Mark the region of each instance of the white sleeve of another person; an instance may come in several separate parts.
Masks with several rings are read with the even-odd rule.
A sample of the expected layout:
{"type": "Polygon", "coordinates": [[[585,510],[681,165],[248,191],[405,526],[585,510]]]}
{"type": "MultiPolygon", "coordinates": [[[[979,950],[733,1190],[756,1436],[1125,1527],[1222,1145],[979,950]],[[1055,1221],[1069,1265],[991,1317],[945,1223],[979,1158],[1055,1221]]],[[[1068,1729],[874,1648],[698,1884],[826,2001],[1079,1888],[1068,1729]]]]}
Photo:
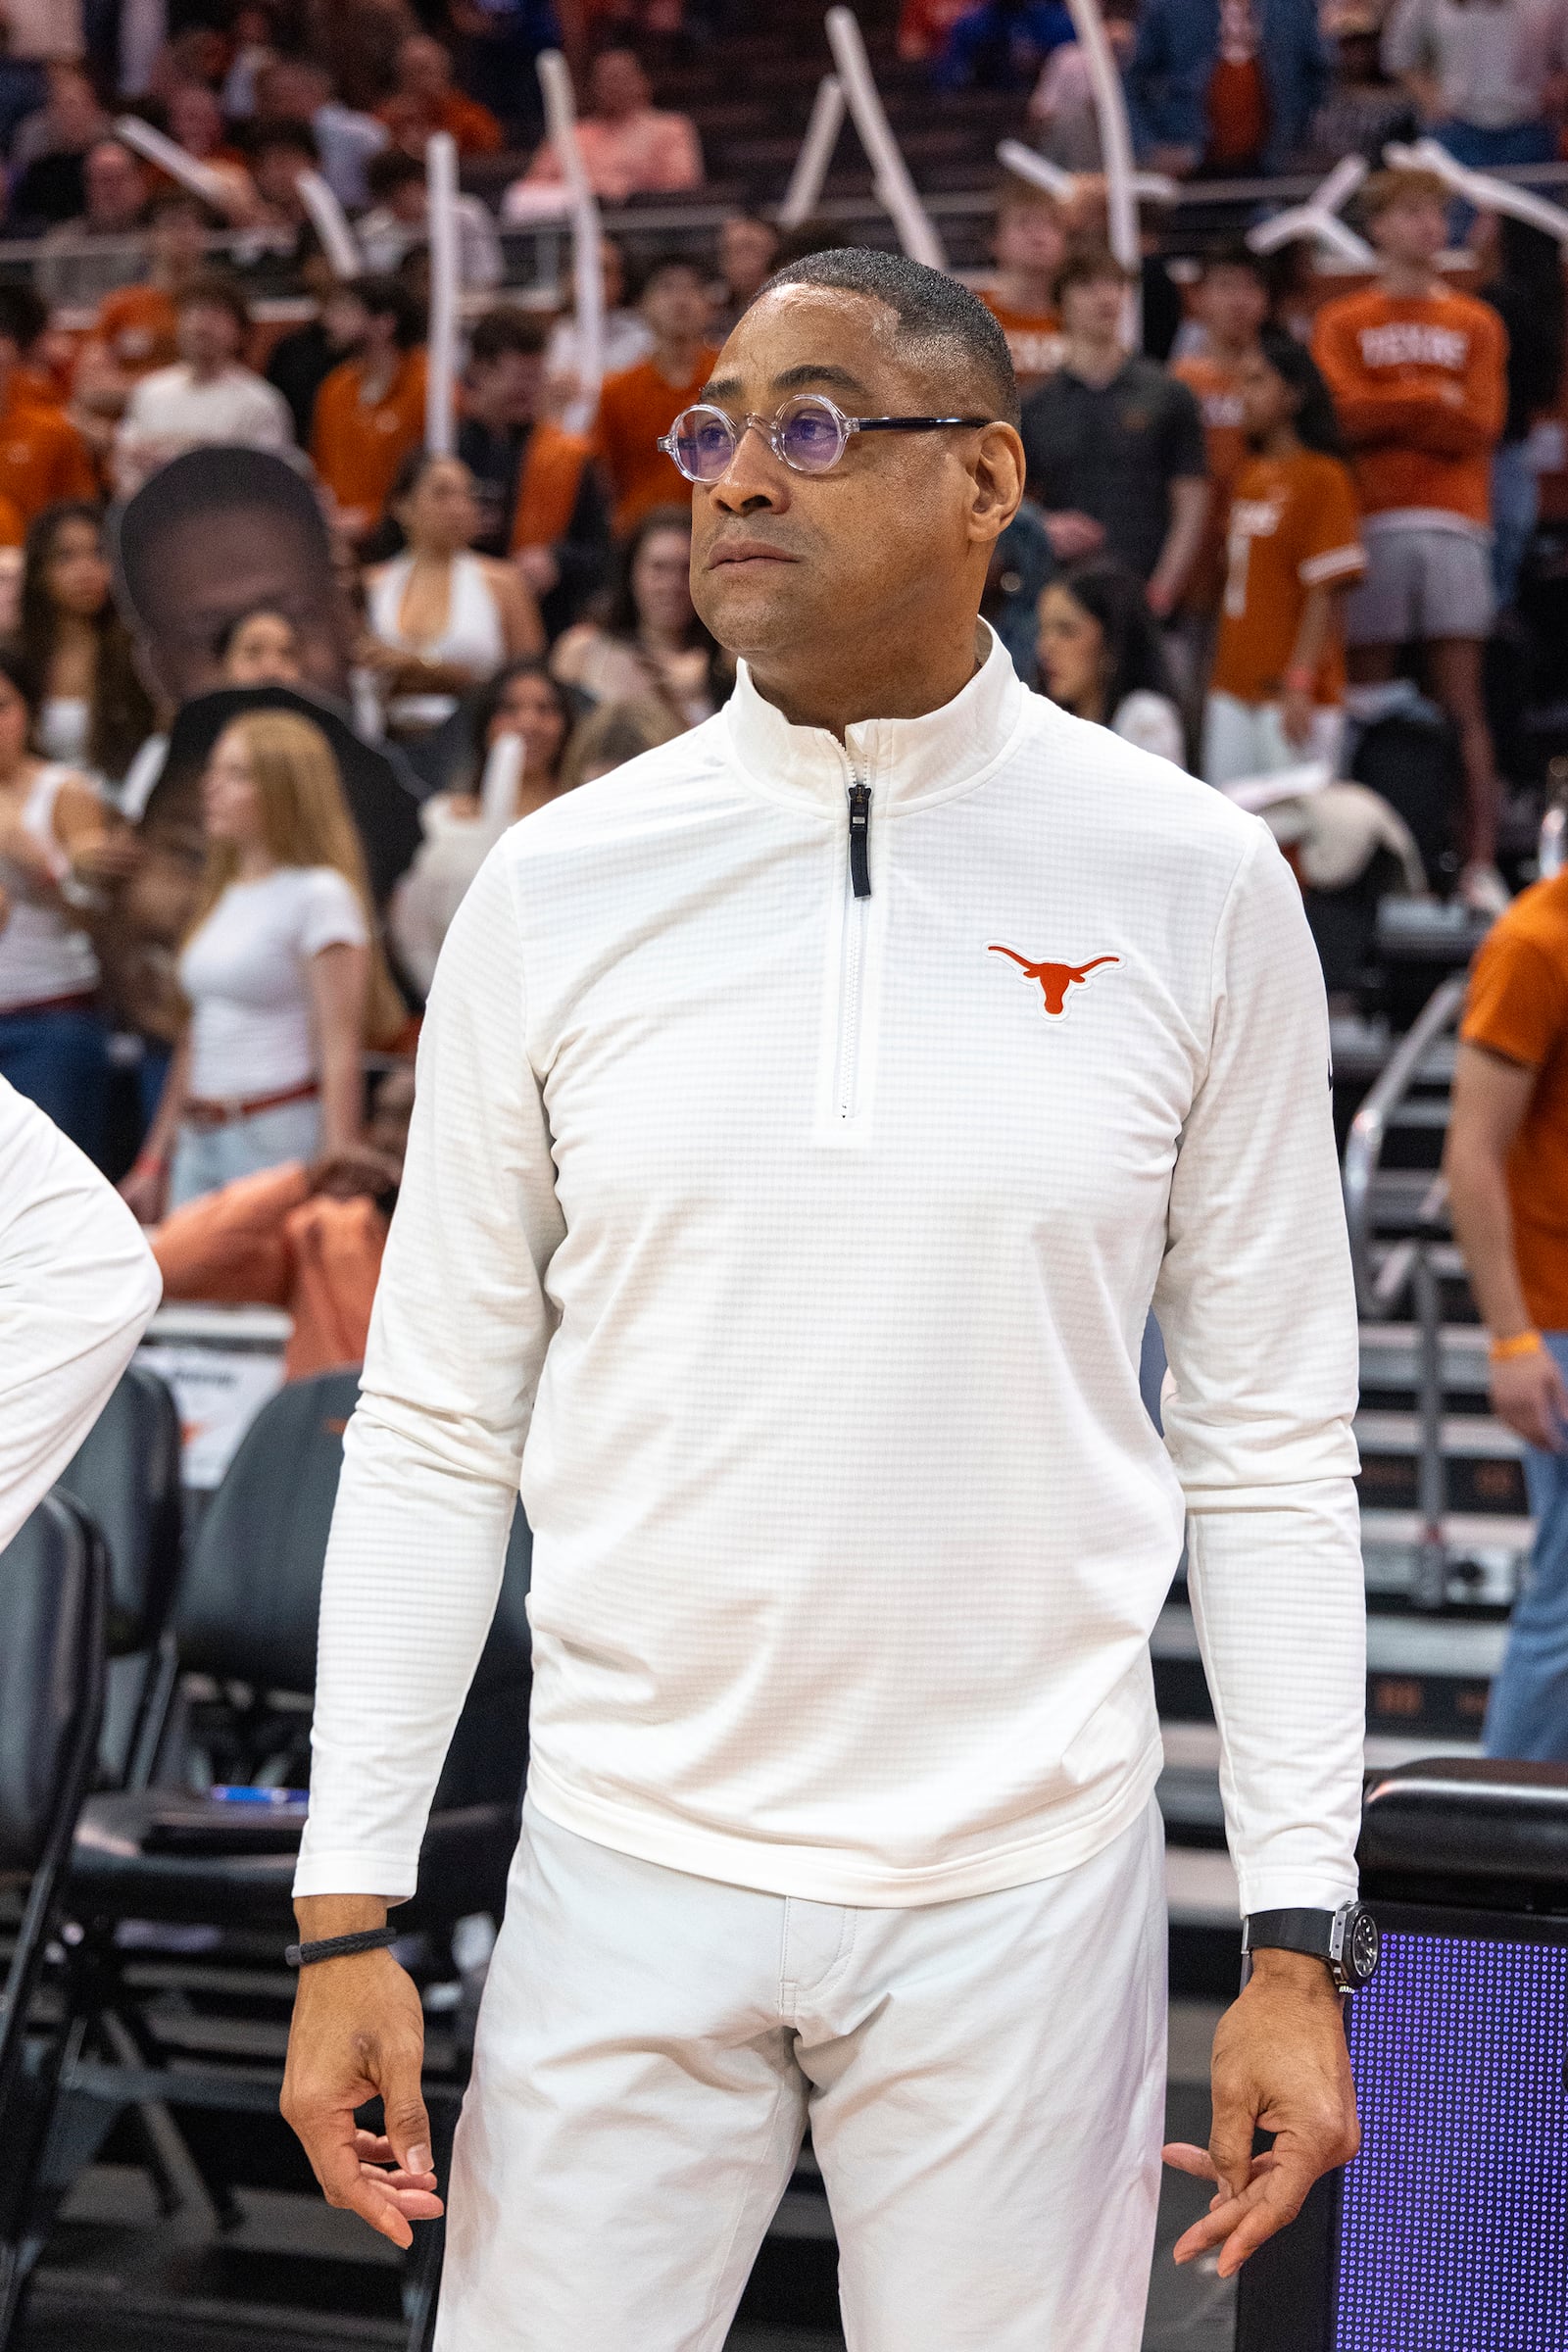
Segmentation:
{"type": "Polygon", "coordinates": [[[161,1297],[161,1278],[148,1244],[126,1205],[81,1152],[34,1106],[0,1079],[0,1549],[6,1545],[74,1453],[123,1371],[161,1297]]]}
{"type": "Polygon", "coordinates": [[[405,1171],[376,1295],[359,1404],[345,1436],[344,1462],[324,1571],[309,1816],[295,1884],[296,1893],[369,1893],[402,1900],[415,1890],[418,1850],[441,1764],[494,1614],[532,1404],[554,1317],[543,1288],[545,1267],[564,1235],[544,1106],[526,1053],[523,973],[510,873],[499,852],[477,876],[450,930],[432,990],[418,1051],[415,1111],[405,1171]]]}
{"type": "Polygon", "coordinates": [[[1365,1611],[1352,1428],[1357,1389],[1357,1323],[1332,1120],[1327,1011],[1321,975],[1295,879],[1261,824],[1231,891],[1214,949],[1214,1006],[1207,1067],[1183,1133],[1171,1190],[1168,1247],[1154,1300],[1172,1370],[1164,1404],[1165,1439],[1187,1495],[1190,1593],[1221,1740],[1221,1786],[1244,1913],[1289,1906],[1331,1908],[1353,1895],[1364,1740],[1365,1611]]]}

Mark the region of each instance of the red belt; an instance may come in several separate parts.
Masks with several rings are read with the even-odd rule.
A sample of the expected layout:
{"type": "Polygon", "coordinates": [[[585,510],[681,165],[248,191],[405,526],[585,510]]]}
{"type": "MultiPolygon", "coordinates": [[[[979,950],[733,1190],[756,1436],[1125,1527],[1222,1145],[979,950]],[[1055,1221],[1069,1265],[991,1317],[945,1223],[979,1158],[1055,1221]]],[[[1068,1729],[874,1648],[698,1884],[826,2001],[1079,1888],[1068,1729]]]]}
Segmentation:
{"type": "Polygon", "coordinates": [[[288,1089],[253,1098],[219,1101],[187,1100],[182,1108],[182,1119],[197,1129],[212,1130],[292,1102],[314,1099],[318,1093],[318,1081],[311,1080],[288,1089]]]}
{"type": "Polygon", "coordinates": [[[32,1015],[75,1009],[95,1009],[99,1001],[95,991],[78,991],[56,997],[24,1003],[0,1009],[0,1018],[12,1018],[21,1015],[32,1015]]]}

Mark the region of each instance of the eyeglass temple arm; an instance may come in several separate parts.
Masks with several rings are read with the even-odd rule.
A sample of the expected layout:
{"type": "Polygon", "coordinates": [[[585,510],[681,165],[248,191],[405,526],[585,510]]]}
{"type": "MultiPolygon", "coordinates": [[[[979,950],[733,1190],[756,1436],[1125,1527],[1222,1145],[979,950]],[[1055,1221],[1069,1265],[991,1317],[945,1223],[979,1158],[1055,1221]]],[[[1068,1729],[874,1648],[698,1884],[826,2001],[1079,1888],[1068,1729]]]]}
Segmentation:
{"type": "Polygon", "coordinates": [[[894,416],[867,418],[851,418],[846,420],[851,431],[906,430],[932,429],[950,426],[984,426],[996,421],[991,416],[894,416]]]}

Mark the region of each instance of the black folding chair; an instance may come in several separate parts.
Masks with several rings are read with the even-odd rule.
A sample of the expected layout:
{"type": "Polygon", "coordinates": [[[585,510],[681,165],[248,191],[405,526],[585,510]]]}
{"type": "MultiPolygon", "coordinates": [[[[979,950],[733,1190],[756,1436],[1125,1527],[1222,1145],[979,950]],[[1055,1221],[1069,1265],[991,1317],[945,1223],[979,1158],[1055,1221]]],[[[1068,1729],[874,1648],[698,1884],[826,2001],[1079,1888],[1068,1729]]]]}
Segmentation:
{"type": "Polygon", "coordinates": [[[148,1728],[166,1709],[175,1656],[166,1628],[179,1574],[181,1538],[180,1431],[176,1404],[166,1383],[143,1365],[133,1364],[123,1374],[90,1432],[60,1478],[58,1485],[87,1511],[105,1541],[109,1559],[108,1676],[99,1763],[101,1779],[118,1788],[145,1777],[151,1761],[146,1752],[148,1728]]]}
{"type": "Polygon", "coordinates": [[[25,1889],[21,1921],[0,2001],[0,2352],[12,2338],[29,2265],[26,2188],[38,2161],[67,2041],[67,2022],[41,2027],[32,2012],[48,1951],[58,1927],[74,1825],[93,1772],[103,1706],[109,1572],[105,1547],[87,1516],[66,1497],[51,1494],[38,1506],[0,1557],[0,1875],[25,1889]]]}

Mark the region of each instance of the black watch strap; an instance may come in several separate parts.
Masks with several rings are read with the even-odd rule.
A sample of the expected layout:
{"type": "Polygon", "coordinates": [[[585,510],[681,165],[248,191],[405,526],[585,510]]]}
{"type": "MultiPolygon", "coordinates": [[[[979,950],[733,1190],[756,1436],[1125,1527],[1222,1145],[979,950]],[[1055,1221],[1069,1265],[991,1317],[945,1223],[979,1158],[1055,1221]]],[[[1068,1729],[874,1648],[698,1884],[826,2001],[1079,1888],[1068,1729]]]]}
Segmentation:
{"type": "Polygon", "coordinates": [[[1262,1948],[1284,1949],[1327,1959],[1332,1958],[1336,1912],[1302,1907],[1260,1912],[1249,1915],[1244,1925],[1244,1950],[1249,1952],[1262,1948]]]}
{"type": "Polygon", "coordinates": [[[398,1940],[402,1931],[389,1923],[380,1927],[338,1936],[292,1944],[286,1948],[284,1956],[288,1967],[299,1969],[339,1957],[347,1957],[390,1946],[398,1940]]]}

